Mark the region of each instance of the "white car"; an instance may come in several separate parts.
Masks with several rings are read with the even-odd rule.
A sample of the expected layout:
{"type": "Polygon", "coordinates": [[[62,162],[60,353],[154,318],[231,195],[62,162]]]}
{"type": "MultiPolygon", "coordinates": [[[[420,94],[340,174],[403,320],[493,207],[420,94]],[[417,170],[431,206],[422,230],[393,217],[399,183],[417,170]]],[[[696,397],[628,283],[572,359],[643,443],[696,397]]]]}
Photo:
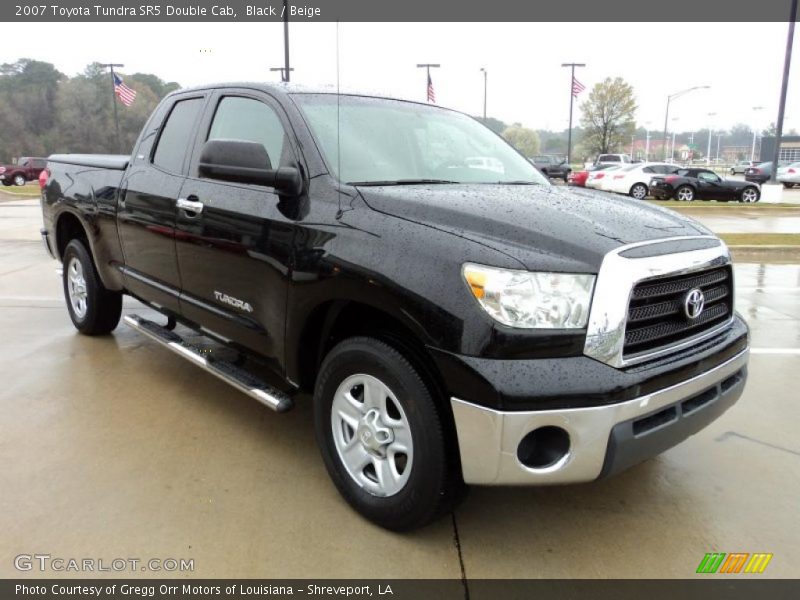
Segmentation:
{"type": "Polygon", "coordinates": [[[800,162],[794,162],[787,166],[779,167],[777,172],[776,179],[783,183],[784,187],[789,188],[796,186],[800,186],[800,162]]]}
{"type": "Polygon", "coordinates": [[[470,168],[492,171],[501,174],[505,173],[504,165],[499,159],[492,157],[469,157],[465,159],[465,164],[470,168]]]}
{"type": "Polygon", "coordinates": [[[604,169],[589,172],[585,186],[589,188],[598,189],[602,189],[601,185],[616,171],[620,169],[620,166],[610,166],[604,169]]]}
{"type": "Polygon", "coordinates": [[[603,187],[608,191],[626,194],[636,199],[643,200],[648,196],[650,181],[654,175],[664,175],[676,172],[680,167],[674,164],[650,162],[652,163],[642,163],[624,166],[612,175],[608,182],[603,187]]]}

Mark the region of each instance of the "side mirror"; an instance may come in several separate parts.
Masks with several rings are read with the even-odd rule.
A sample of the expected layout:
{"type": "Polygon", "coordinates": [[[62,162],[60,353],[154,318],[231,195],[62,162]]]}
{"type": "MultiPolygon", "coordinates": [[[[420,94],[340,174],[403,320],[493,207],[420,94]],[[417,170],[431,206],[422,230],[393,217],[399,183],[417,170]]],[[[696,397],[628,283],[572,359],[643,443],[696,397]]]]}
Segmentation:
{"type": "Polygon", "coordinates": [[[267,152],[262,144],[250,141],[217,139],[206,142],[202,149],[199,161],[199,176],[208,178],[241,183],[246,183],[273,187],[278,195],[297,196],[302,193],[303,183],[300,171],[293,167],[281,167],[274,170],[267,152]]]}

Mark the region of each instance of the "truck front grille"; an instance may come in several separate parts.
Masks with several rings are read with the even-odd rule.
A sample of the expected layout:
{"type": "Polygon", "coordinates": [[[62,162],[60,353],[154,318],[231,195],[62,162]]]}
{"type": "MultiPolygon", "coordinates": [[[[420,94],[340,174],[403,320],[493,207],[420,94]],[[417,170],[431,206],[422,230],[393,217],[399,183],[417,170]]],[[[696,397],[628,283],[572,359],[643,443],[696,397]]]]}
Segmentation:
{"type": "Polygon", "coordinates": [[[684,275],[647,280],[636,285],[633,290],[630,299],[623,351],[623,358],[659,349],[703,333],[730,319],[733,311],[733,296],[731,266],[726,266],[684,275]],[[686,316],[685,305],[687,294],[694,289],[702,290],[704,297],[704,309],[695,319],[686,316]]]}

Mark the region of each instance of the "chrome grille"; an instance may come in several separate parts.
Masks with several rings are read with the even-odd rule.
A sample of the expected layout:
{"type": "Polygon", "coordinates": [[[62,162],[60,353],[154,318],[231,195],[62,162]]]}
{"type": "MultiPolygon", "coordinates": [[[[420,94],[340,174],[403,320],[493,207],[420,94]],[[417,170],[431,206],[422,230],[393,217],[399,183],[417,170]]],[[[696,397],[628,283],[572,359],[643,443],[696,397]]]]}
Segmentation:
{"type": "Polygon", "coordinates": [[[623,350],[623,358],[659,349],[710,330],[730,319],[733,311],[733,297],[731,269],[729,265],[699,272],[644,281],[633,288],[629,305],[623,350]],[[704,309],[696,319],[687,318],[684,309],[686,294],[694,288],[701,289],[705,297],[704,309]]]}

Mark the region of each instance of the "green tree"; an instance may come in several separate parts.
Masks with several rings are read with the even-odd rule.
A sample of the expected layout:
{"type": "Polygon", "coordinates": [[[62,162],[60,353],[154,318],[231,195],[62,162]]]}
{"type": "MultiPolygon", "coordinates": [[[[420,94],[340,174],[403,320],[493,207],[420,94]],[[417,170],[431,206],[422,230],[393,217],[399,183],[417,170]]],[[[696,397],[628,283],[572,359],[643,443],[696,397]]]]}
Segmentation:
{"type": "Polygon", "coordinates": [[[513,146],[526,157],[531,157],[539,153],[540,143],[538,135],[534,130],[523,127],[518,122],[503,131],[502,136],[513,146]]]}
{"type": "Polygon", "coordinates": [[[594,153],[607,153],[624,148],[629,142],[635,126],[635,113],[637,108],[632,87],[621,78],[608,78],[594,86],[587,100],[581,104],[582,115],[580,122],[584,132],[582,140],[584,147],[594,153]]]}

